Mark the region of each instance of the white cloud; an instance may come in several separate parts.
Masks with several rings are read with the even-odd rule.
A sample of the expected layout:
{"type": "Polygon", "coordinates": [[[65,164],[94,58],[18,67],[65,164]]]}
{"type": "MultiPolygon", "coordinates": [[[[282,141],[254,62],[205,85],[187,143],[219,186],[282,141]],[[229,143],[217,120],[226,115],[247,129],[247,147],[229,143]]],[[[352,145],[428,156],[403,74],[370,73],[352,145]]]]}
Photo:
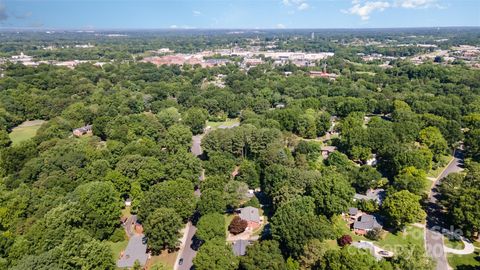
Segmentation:
{"type": "Polygon", "coordinates": [[[276,25],[276,28],[280,29],[284,29],[287,27],[283,24],[280,23],[276,25]]]}
{"type": "Polygon", "coordinates": [[[368,1],[364,3],[363,4],[358,1],[354,0],[353,3],[352,1],[353,5],[350,9],[342,12],[349,14],[356,15],[360,16],[362,20],[367,20],[370,18],[370,14],[375,11],[378,10],[382,11],[391,6],[392,5],[388,2],[382,1],[378,1],[372,2],[368,1]]]}
{"type": "Polygon", "coordinates": [[[438,0],[380,0],[376,1],[366,0],[352,0],[352,6],[347,10],[340,10],[344,13],[354,15],[358,15],[363,20],[368,20],[373,12],[378,11],[383,11],[390,8],[401,8],[405,9],[426,8],[434,7],[437,8],[444,8],[438,4],[438,0]]]}
{"type": "Polygon", "coordinates": [[[200,12],[200,11],[194,10],[192,11],[194,16],[199,16],[203,14],[200,12]]]}
{"type": "Polygon", "coordinates": [[[297,7],[299,11],[300,10],[305,10],[309,8],[309,5],[306,3],[302,3],[297,7]]]}
{"type": "Polygon", "coordinates": [[[309,8],[310,7],[306,0],[282,0],[283,5],[287,6],[291,6],[294,7],[299,10],[305,10],[309,8]]]}
{"type": "Polygon", "coordinates": [[[176,25],[170,25],[170,28],[172,29],[176,29],[179,27],[176,25]]]}
{"type": "Polygon", "coordinates": [[[404,8],[426,8],[430,7],[438,1],[436,0],[396,0],[395,5],[396,6],[404,8]]]}

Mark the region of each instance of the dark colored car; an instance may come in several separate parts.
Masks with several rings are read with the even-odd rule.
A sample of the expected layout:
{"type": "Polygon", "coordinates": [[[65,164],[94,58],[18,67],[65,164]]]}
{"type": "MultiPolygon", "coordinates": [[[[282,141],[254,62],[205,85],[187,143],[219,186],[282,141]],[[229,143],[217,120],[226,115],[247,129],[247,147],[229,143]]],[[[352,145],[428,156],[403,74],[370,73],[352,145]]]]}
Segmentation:
{"type": "Polygon", "coordinates": [[[182,265],[183,263],[183,258],[180,258],[179,263],[177,264],[182,265]]]}
{"type": "Polygon", "coordinates": [[[142,244],[145,244],[143,245],[147,244],[148,240],[148,237],[144,236],[143,238],[142,236],[142,244]]]}

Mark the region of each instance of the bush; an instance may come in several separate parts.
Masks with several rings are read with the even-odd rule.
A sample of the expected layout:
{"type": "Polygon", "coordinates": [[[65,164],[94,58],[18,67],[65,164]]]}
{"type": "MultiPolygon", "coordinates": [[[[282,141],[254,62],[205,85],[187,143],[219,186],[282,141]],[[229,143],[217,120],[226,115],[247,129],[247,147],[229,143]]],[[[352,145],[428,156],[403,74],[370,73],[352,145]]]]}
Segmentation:
{"type": "Polygon", "coordinates": [[[351,244],[353,241],[352,237],[349,235],[344,235],[337,240],[339,246],[343,247],[351,244]]]}
{"type": "Polygon", "coordinates": [[[242,220],[240,217],[236,216],[235,216],[231,222],[228,228],[229,232],[235,235],[244,232],[248,225],[248,223],[246,220],[242,220]]]}
{"type": "Polygon", "coordinates": [[[109,240],[116,243],[116,242],[120,242],[126,240],[125,230],[122,228],[117,228],[112,235],[111,235],[109,240]]]}
{"type": "Polygon", "coordinates": [[[257,197],[253,197],[243,205],[243,207],[247,207],[249,206],[257,208],[261,208],[260,203],[257,197]]]}
{"type": "Polygon", "coordinates": [[[372,230],[367,232],[365,236],[369,239],[375,241],[379,240],[381,237],[382,231],[383,230],[379,228],[375,228],[372,230]]]}

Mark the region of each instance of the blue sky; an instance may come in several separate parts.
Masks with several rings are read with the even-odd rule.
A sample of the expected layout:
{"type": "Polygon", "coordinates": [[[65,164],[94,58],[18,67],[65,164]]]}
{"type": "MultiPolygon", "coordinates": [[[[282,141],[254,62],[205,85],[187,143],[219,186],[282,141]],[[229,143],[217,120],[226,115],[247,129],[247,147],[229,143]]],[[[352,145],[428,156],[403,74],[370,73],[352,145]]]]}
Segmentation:
{"type": "Polygon", "coordinates": [[[129,28],[134,29],[185,28],[346,28],[395,27],[461,26],[480,26],[480,0],[114,0],[0,0],[0,27],[26,27],[74,29],[107,29],[115,28],[122,29],[129,28]]]}

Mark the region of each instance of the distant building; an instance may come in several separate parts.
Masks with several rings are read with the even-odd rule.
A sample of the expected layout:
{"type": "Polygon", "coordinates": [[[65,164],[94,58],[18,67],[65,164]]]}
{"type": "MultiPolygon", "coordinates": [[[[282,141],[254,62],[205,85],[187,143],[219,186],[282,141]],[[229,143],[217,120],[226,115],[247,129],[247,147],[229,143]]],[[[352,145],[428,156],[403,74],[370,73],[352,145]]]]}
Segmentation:
{"type": "Polygon", "coordinates": [[[73,135],[77,137],[79,137],[85,135],[91,135],[93,132],[92,128],[94,127],[91,125],[86,125],[86,126],[78,128],[73,130],[73,135]]]}
{"type": "Polygon", "coordinates": [[[331,80],[337,80],[335,79],[339,76],[337,74],[333,73],[329,73],[322,71],[310,71],[309,75],[310,75],[311,78],[316,78],[318,77],[323,78],[327,78],[331,80]]]}

